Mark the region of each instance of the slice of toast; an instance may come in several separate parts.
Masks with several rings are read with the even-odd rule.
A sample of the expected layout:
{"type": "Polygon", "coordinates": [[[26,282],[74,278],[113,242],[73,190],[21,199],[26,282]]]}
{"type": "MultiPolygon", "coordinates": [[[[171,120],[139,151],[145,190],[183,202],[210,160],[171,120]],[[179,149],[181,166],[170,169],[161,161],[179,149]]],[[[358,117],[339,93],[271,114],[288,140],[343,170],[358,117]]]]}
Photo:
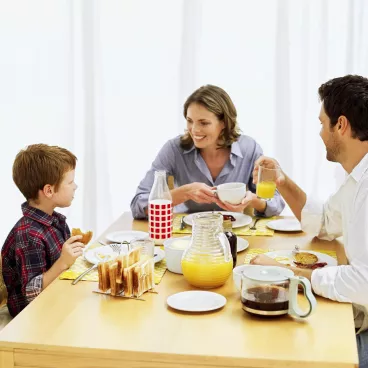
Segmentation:
{"type": "Polygon", "coordinates": [[[145,292],[154,288],[154,264],[153,257],[149,259],[139,263],[134,267],[133,280],[133,292],[135,297],[139,297],[145,292]]]}
{"type": "Polygon", "coordinates": [[[111,287],[110,282],[109,268],[110,264],[114,262],[115,261],[109,261],[105,262],[102,262],[98,264],[99,285],[99,289],[104,292],[107,292],[110,288],[111,287]]]}
{"type": "Polygon", "coordinates": [[[124,296],[129,297],[133,296],[133,274],[135,265],[133,265],[129,267],[123,269],[123,280],[124,292],[124,296]]]}
{"type": "Polygon", "coordinates": [[[116,258],[116,262],[118,263],[117,270],[116,282],[119,284],[123,284],[123,270],[128,267],[129,267],[129,259],[128,254],[124,254],[126,255],[121,255],[116,258]]]}
{"type": "Polygon", "coordinates": [[[109,265],[109,274],[111,290],[111,295],[114,296],[118,295],[122,292],[123,288],[122,284],[117,283],[117,276],[118,266],[118,262],[115,261],[109,265]]]}
{"type": "Polygon", "coordinates": [[[138,247],[132,250],[128,253],[128,267],[129,267],[134,264],[140,261],[141,255],[142,247],[138,247]]]}
{"type": "Polygon", "coordinates": [[[92,231],[88,231],[84,233],[82,232],[80,228],[73,228],[71,234],[71,236],[81,235],[82,237],[83,238],[78,241],[82,242],[85,245],[87,245],[90,241],[92,239],[93,233],[92,231]]]}

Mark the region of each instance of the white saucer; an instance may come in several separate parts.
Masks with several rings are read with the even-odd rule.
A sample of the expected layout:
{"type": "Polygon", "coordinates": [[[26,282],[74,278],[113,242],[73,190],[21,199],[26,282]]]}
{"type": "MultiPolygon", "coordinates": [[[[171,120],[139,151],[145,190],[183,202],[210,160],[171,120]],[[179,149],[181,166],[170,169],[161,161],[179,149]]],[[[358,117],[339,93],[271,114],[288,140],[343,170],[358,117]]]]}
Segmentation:
{"type": "Polygon", "coordinates": [[[278,231],[291,232],[302,231],[301,225],[300,224],[298,220],[294,219],[280,219],[276,220],[273,220],[267,223],[266,226],[271,229],[278,231]]]}
{"type": "Polygon", "coordinates": [[[248,248],[249,246],[249,242],[247,240],[237,236],[237,253],[241,252],[248,248]]]}
{"type": "Polygon", "coordinates": [[[225,297],[219,294],[213,292],[203,291],[185,291],[168,296],[167,303],[169,307],[182,311],[193,312],[203,312],[215,310],[221,308],[225,305],[227,301],[225,297]]]}
{"type": "Polygon", "coordinates": [[[141,231],[127,230],[129,231],[118,231],[110,233],[106,235],[106,239],[109,241],[116,243],[131,242],[133,239],[138,238],[145,239],[149,237],[149,233],[141,231]]]}
{"type": "Polygon", "coordinates": [[[248,225],[252,223],[252,217],[249,216],[242,213],[235,212],[219,211],[205,211],[207,212],[203,212],[193,213],[189,214],[184,217],[184,221],[187,225],[192,226],[193,224],[193,216],[200,213],[202,214],[206,214],[219,213],[225,215],[229,215],[233,216],[236,220],[232,223],[232,227],[235,228],[242,227],[248,225]]]}

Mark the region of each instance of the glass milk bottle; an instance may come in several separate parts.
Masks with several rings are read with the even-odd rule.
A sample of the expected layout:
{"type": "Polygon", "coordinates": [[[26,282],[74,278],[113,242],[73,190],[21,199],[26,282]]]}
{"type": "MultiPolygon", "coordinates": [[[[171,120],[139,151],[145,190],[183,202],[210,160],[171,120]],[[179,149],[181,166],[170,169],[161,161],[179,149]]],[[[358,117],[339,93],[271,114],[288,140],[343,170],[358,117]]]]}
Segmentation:
{"type": "Polygon", "coordinates": [[[149,196],[148,208],[149,224],[149,235],[151,239],[153,239],[156,245],[162,245],[164,240],[172,237],[173,216],[172,199],[170,191],[167,184],[165,171],[156,171],[155,176],[154,183],[149,196]]]}

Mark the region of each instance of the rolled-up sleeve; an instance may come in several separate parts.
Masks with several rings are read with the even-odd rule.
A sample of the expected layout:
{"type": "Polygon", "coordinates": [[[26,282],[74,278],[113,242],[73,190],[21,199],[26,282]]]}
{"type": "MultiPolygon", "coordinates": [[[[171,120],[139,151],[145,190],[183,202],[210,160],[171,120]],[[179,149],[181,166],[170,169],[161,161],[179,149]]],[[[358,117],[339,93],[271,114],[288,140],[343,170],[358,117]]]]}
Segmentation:
{"type": "MultiPolygon", "coordinates": [[[[350,302],[362,305],[368,305],[368,229],[367,225],[368,219],[368,196],[361,202],[357,202],[358,209],[352,212],[352,217],[349,222],[348,236],[347,238],[348,244],[345,244],[349,258],[349,265],[343,265],[313,270],[311,278],[313,290],[317,294],[333,300],[344,302],[350,302]]],[[[323,222],[321,228],[319,236],[325,239],[332,239],[342,234],[342,223],[341,216],[337,211],[336,207],[338,204],[334,195],[324,206],[323,222]]]]}
{"type": "Polygon", "coordinates": [[[310,196],[307,197],[306,203],[302,210],[301,217],[301,224],[303,231],[314,235],[323,240],[332,240],[342,235],[342,221],[340,209],[338,192],[336,194],[330,197],[328,201],[324,204],[314,199],[310,196]]]}
{"type": "Polygon", "coordinates": [[[35,277],[28,282],[25,289],[25,295],[28,303],[32,302],[41,292],[42,291],[43,279],[43,274],[42,274],[35,277]]]}
{"type": "MultiPolygon", "coordinates": [[[[264,212],[255,211],[255,216],[266,217],[270,217],[278,215],[282,212],[285,207],[285,203],[278,191],[276,191],[274,197],[266,202],[266,208],[264,212]]],[[[257,143],[252,159],[251,165],[254,167],[255,162],[259,157],[263,155],[263,150],[257,143]]],[[[248,188],[251,192],[256,193],[256,186],[253,182],[253,175],[251,175],[248,184],[248,188]]]]}
{"type": "Polygon", "coordinates": [[[150,170],[146,174],[144,178],[140,183],[138,187],[135,195],[131,202],[130,206],[133,217],[137,219],[140,218],[146,218],[147,216],[144,210],[147,208],[149,195],[154,181],[154,175],[155,171],[161,170],[165,170],[168,175],[173,175],[175,158],[175,149],[173,145],[172,141],[168,141],[161,149],[152,164],[150,170]]]}

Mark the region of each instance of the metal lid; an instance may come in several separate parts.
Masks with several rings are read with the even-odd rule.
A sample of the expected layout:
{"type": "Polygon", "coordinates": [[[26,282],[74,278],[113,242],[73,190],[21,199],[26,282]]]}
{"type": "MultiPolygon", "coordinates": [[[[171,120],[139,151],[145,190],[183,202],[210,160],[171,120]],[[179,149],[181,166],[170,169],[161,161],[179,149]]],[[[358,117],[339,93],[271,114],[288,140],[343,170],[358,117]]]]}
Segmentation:
{"type": "Polygon", "coordinates": [[[286,268],[275,266],[257,266],[255,267],[249,267],[244,270],[243,275],[248,278],[257,281],[266,281],[270,282],[283,281],[287,280],[290,277],[294,275],[293,271],[286,268]]]}

